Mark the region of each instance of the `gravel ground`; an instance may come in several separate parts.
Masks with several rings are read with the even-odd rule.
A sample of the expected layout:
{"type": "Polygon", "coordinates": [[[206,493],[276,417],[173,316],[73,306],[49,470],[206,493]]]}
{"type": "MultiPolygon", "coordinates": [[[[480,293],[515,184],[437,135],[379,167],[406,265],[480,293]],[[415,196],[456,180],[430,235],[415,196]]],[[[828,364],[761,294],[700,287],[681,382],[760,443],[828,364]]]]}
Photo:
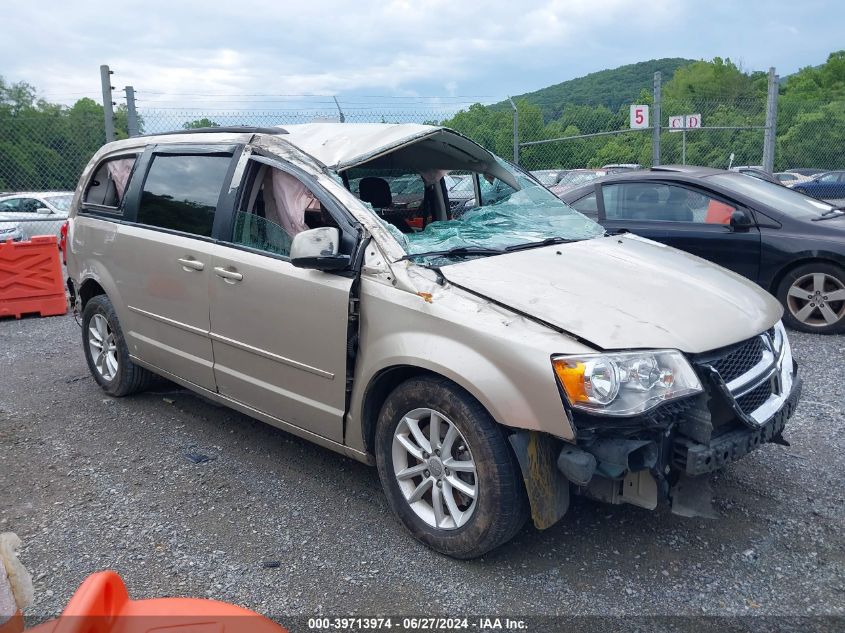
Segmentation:
{"type": "Polygon", "coordinates": [[[718,520],[683,519],[661,509],[655,512],[576,499],[566,518],[544,533],[527,526],[511,543],[477,561],[461,562],[439,556],[411,539],[394,519],[381,492],[375,470],[163,383],[149,393],[122,399],[107,398],[90,377],[81,351],[79,326],[69,317],[0,321],[0,531],[16,531],[25,543],[20,557],[35,578],[36,601],[27,613],[40,618],[59,613],[77,586],[91,572],[111,567],[123,575],[133,597],[207,596],[236,603],[283,620],[287,615],[398,614],[808,615],[845,614],[845,382],[842,378],[845,338],[790,334],[805,382],[803,399],[785,434],[792,447],[768,445],[714,477],[718,520]],[[210,460],[196,464],[187,454],[207,455],[210,460]]]}

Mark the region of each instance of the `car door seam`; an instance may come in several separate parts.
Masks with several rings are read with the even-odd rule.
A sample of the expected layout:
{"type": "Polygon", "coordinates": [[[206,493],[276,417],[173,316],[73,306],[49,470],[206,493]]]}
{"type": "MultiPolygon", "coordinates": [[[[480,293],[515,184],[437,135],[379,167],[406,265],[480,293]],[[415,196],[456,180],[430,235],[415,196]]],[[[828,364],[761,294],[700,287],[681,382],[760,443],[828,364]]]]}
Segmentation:
{"type": "Polygon", "coordinates": [[[221,335],[214,332],[209,332],[208,335],[212,340],[238,348],[264,357],[313,374],[330,380],[334,380],[335,374],[277,354],[221,335]]]}
{"type": "Polygon", "coordinates": [[[168,324],[195,334],[202,335],[208,337],[210,331],[179,321],[151,312],[142,309],[131,305],[127,305],[127,308],[131,311],[161,322],[168,324]]]}

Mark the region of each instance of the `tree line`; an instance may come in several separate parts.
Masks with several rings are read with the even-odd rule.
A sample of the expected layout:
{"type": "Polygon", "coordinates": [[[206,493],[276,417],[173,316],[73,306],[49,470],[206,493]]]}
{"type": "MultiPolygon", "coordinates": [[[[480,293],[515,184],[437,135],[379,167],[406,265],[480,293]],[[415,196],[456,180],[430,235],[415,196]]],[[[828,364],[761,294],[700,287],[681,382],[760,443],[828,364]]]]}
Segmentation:
{"type": "MultiPolygon", "coordinates": [[[[90,156],[105,142],[102,105],[87,97],[68,107],[38,98],[35,88],[26,82],[8,83],[0,76],[0,192],[33,189],[72,189],[90,156]]],[[[697,61],[678,67],[662,88],[663,127],[671,114],[701,113],[705,126],[748,129],[699,130],[686,133],[686,163],[727,168],[730,154],[734,154],[734,164],[757,164],[761,163],[766,106],[767,80],[765,72],[745,72],[729,59],[716,58],[711,61],[697,61]]],[[[775,167],[845,168],[845,51],[837,51],[821,66],[805,68],[781,82],[778,101],[775,167]]],[[[594,167],[609,163],[651,164],[651,130],[525,146],[520,151],[520,163],[528,169],[594,167]]],[[[526,142],[628,129],[629,112],[627,103],[614,108],[603,103],[589,104],[571,102],[539,105],[526,98],[518,100],[519,141],[526,142]]],[[[454,128],[501,156],[511,158],[513,145],[513,112],[501,105],[475,104],[438,123],[454,128]]],[[[682,134],[665,131],[661,136],[661,163],[681,163],[682,134]]],[[[128,137],[126,106],[115,109],[116,138],[128,137]]],[[[184,128],[217,126],[217,122],[204,118],[183,123],[184,128]]],[[[643,87],[637,102],[653,106],[651,87],[643,87]]],[[[139,127],[143,133],[144,120],[139,116],[139,127]]]]}
{"type": "MultiPolygon", "coordinates": [[[[710,61],[697,61],[678,68],[670,80],[663,84],[661,93],[662,127],[666,128],[669,115],[702,114],[703,126],[719,128],[746,128],[690,131],[686,134],[686,163],[726,168],[733,153],[733,164],[761,164],[768,83],[766,72],[743,72],[732,60],[717,58],[710,61]]],[[[805,68],[781,81],[777,106],[775,170],[792,167],[845,168],[845,50],[831,53],[824,65],[805,68]]],[[[652,133],[650,129],[607,136],[581,138],[523,147],[520,151],[520,164],[530,169],[594,167],[609,163],[637,163],[647,166],[652,163],[652,133]]],[[[603,104],[590,105],[569,102],[558,108],[558,116],[544,117],[549,104],[541,106],[526,99],[517,101],[519,141],[527,142],[629,129],[629,103],[612,109],[603,104]]],[[[501,107],[475,104],[440,122],[477,141],[498,155],[511,158],[513,145],[513,111],[501,107]]],[[[661,134],[661,163],[681,163],[683,135],[663,130],[661,134]]],[[[653,92],[645,87],[637,98],[637,103],[653,106],[653,92]]]]}

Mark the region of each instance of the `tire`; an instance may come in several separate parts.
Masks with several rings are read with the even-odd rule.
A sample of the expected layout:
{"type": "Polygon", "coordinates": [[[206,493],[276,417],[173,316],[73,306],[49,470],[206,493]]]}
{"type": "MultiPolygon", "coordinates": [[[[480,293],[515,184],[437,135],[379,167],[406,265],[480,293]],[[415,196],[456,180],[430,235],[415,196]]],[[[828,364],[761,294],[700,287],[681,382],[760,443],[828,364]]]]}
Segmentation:
{"type": "Polygon", "coordinates": [[[84,354],[90,370],[95,380],[105,392],[114,397],[121,397],[144,390],[150,383],[154,375],[147,370],[134,364],[130,359],[128,349],[117,315],[111,302],[106,295],[97,295],[88,301],[82,313],[82,330],[84,354]],[[97,334],[105,340],[106,346],[112,350],[112,354],[93,356],[97,350],[97,334]]]}
{"type": "Polygon", "coordinates": [[[528,505],[520,470],[502,429],[470,394],[450,381],[434,377],[416,377],[401,383],[386,399],[377,422],[375,448],[379,476],[392,510],[413,536],[438,552],[460,559],[468,559],[480,556],[509,540],[522,528],[528,516],[528,505]],[[427,481],[429,485],[418,502],[411,503],[408,492],[417,490],[427,481]],[[436,415],[440,450],[432,441],[432,411],[436,415]],[[406,448],[409,440],[415,449],[428,448],[421,459],[406,448]],[[415,424],[423,436],[423,441],[417,441],[409,424],[415,424]],[[435,498],[440,498],[440,516],[435,510],[435,498]],[[408,478],[408,471],[420,470],[413,478],[408,478]],[[404,472],[404,478],[401,482],[397,474],[404,472]],[[469,463],[475,470],[466,472],[469,463]],[[464,493],[473,490],[474,498],[464,493]]]}
{"type": "Polygon", "coordinates": [[[823,334],[835,334],[845,332],[845,270],[835,265],[821,262],[815,262],[799,266],[787,273],[778,286],[777,297],[784,307],[784,323],[793,330],[823,334]]]}

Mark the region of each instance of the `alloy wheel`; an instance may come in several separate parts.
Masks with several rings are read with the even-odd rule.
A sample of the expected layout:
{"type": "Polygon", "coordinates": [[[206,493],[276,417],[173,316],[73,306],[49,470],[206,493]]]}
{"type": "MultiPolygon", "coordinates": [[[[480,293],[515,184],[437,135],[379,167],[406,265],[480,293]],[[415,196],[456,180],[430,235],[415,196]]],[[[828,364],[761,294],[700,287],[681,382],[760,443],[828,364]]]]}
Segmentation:
{"type": "Polygon", "coordinates": [[[392,451],[393,468],[397,483],[406,501],[417,516],[430,526],[442,530],[453,530],[465,525],[472,515],[476,505],[479,490],[476,468],[468,443],[453,422],[442,414],[428,408],[418,408],[409,412],[401,419],[394,432],[392,451]]]}
{"type": "Polygon", "coordinates": [[[90,319],[88,330],[88,342],[92,360],[97,371],[104,380],[111,381],[116,375],[118,370],[117,347],[113,332],[105,316],[101,314],[96,314],[90,319]]]}
{"type": "Polygon", "coordinates": [[[837,278],[829,274],[818,272],[814,272],[797,278],[790,287],[787,294],[787,306],[794,318],[804,324],[811,327],[826,327],[835,324],[845,316],[845,285],[837,278]]]}

